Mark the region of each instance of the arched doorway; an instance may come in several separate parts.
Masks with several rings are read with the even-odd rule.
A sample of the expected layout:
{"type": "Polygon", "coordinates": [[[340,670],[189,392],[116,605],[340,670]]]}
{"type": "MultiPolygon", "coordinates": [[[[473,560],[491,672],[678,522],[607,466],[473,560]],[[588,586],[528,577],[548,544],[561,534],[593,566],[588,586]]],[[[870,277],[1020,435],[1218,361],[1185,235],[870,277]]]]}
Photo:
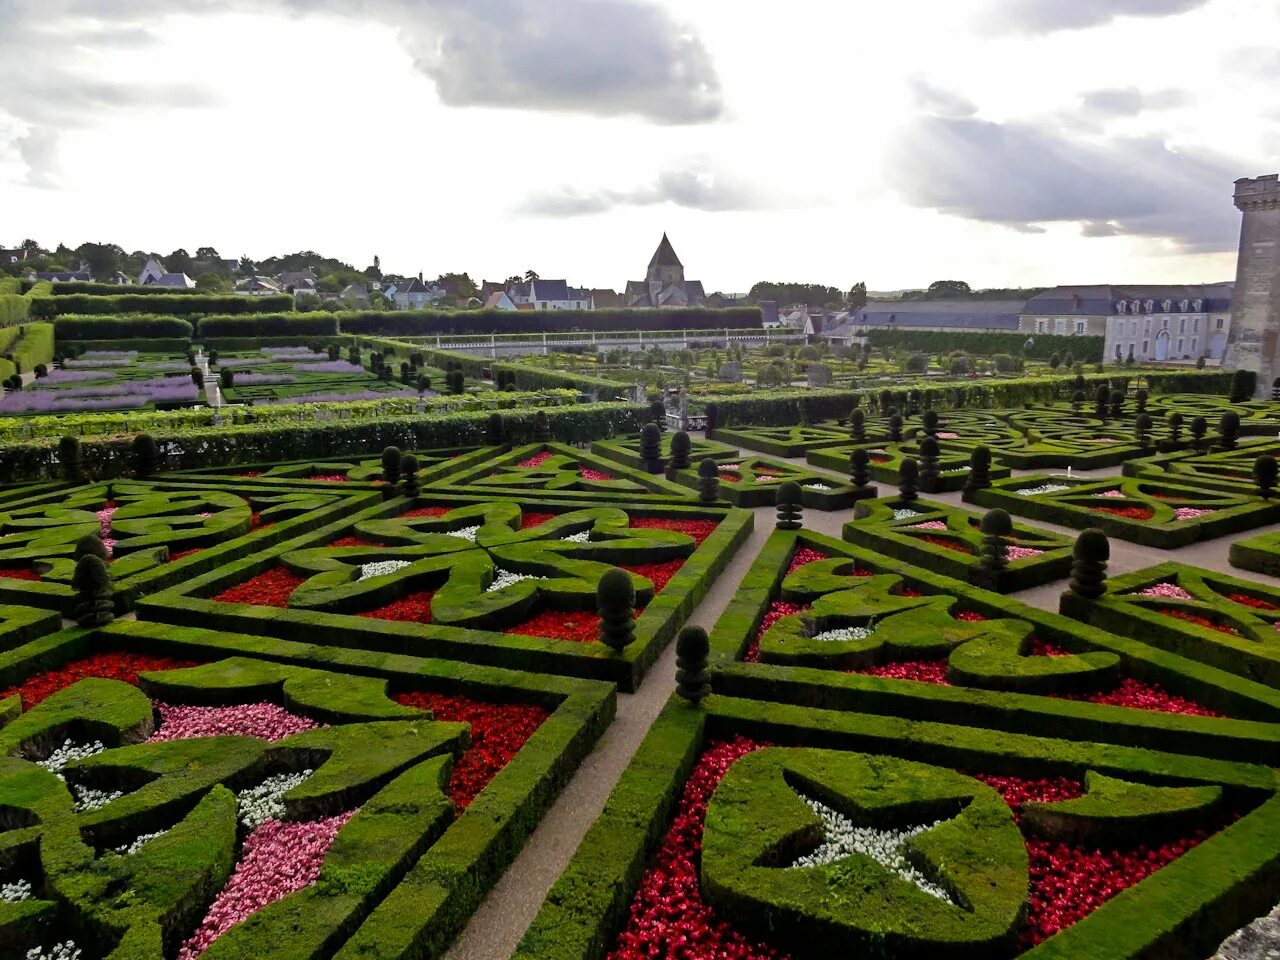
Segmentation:
{"type": "Polygon", "coordinates": [[[1168,361],[1170,338],[1168,331],[1162,330],[1157,335],[1155,339],[1155,355],[1154,359],[1158,362],[1168,361]]]}

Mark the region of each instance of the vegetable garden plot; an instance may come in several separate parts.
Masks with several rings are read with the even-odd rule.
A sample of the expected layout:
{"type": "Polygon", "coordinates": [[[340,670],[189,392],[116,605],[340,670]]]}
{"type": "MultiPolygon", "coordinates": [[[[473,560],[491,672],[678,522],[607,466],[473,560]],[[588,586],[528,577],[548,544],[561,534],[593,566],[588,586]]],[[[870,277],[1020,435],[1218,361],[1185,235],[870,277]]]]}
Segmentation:
{"type": "Polygon", "coordinates": [[[1245,489],[1214,489],[1189,481],[1122,478],[1085,480],[1043,475],[1032,475],[994,482],[990,487],[966,493],[965,499],[986,507],[1000,507],[1016,515],[1081,529],[1096,527],[1113,536],[1154,547],[1168,549],[1247,530],[1280,520],[1280,501],[1264,499],[1245,489]]]}

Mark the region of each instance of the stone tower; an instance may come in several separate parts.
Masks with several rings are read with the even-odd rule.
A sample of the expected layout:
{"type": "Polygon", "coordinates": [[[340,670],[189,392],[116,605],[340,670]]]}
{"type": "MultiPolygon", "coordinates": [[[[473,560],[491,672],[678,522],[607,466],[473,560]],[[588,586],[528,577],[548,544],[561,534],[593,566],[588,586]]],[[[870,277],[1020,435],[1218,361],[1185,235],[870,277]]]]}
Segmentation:
{"type": "Polygon", "coordinates": [[[1280,174],[1272,174],[1252,179],[1246,178],[1235,181],[1234,204],[1243,214],[1236,281],[1232,302],[1232,318],[1228,344],[1223,363],[1225,369],[1242,368],[1258,372],[1257,397],[1269,396],[1273,379],[1280,374],[1280,174]]]}
{"type": "Polygon", "coordinates": [[[685,281],[683,265],[676,254],[665,232],[662,239],[649,264],[646,277],[654,307],[659,305],[660,292],[670,286],[683,286],[685,281]]]}

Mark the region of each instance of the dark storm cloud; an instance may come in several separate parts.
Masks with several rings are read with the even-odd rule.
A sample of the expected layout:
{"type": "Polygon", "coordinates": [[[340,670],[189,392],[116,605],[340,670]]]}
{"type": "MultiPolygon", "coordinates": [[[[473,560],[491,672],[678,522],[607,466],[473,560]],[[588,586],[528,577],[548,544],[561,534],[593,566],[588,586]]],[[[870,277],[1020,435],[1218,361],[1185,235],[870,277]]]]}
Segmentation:
{"type": "Polygon", "coordinates": [[[1111,138],[1104,147],[1083,143],[1028,124],[1001,124],[973,118],[917,117],[894,150],[894,183],[911,205],[933,208],[948,214],[1023,230],[1037,230],[1050,223],[1079,223],[1086,236],[1138,236],[1167,239],[1193,251],[1233,250],[1239,222],[1230,202],[1231,186],[1240,169],[1216,158],[1201,158],[1175,152],[1157,137],[1111,138]]]}
{"type": "Polygon", "coordinates": [[[1000,0],[988,16],[988,22],[996,28],[1027,33],[1044,33],[1103,25],[1120,16],[1157,17],[1179,14],[1203,6],[1208,0],[1000,0]]]}

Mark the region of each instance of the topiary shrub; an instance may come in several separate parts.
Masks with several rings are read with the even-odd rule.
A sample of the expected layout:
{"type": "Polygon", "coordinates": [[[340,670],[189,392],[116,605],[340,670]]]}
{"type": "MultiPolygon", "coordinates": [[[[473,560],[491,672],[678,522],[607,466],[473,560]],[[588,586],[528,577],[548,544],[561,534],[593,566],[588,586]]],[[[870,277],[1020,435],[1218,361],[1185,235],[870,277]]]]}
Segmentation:
{"type": "Polygon", "coordinates": [[[381,458],[382,472],[382,478],[387,484],[394,485],[400,481],[401,462],[403,455],[401,450],[396,446],[388,446],[383,450],[381,458]]]}
{"type": "Polygon", "coordinates": [[[903,421],[902,416],[895,412],[889,418],[888,422],[889,440],[896,443],[902,441],[902,433],[903,421]]]}
{"type": "Polygon", "coordinates": [[[1146,409],[1149,397],[1149,392],[1144,388],[1140,388],[1135,393],[1135,402],[1137,412],[1142,413],[1146,409]]]}
{"type": "Polygon", "coordinates": [[[234,371],[230,368],[221,368],[219,375],[220,385],[223,390],[231,389],[234,385],[234,371]]]}
{"type": "Polygon", "coordinates": [[[979,446],[974,448],[970,455],[969,470],[964,487],[965,492],[971,492],[991,486],[990,468],[992,460],[991,450],[985,446],[979,446]]]}
{"type": "Polygon", "coordinates": [[[1253,371],[1242,369],[1238,369],[1233,372],[1230,394],[1230,403],[1241,403],[1249,400],[1254,396],[1257,385],[1257,374],[1253,371]]]}
{"type": "Polygon", "coordinates": [[[649,410],[649,417],[651,422],[658,426],[660,433],[664,431],[666,423],[666,411],[664,402],[660,399],[655,399],[650,403],[649,410]]]}
{"type": "Polygon", "coordinates": [[[920,471],[919,480],[920,488],[927,493],[937,492],[940,484],[940,468],[939,464],[940,448],[938,440],[932,436],[925,436],[919,445],[920,453],[919,467],[920,471]]]}
{"type": "Polygon", "coordinates": [[[197,367],[193,367],[190,371],[190,378],[198,390],[203,389],[205,381],[203,371],[197,367]]]}
{"type": "Polygon", "coordinates": [[[705,629],[694,625],[686,625],[679,633],[676,644],[677,658],[677,694],[695,705],[711,693],[710,674],[708,669],[709,639],[705,629]]]}
{"type": "Polygon", "coordinates": [[[1239,414],[1231,410],[1221,416],[1219,427],[1221,447],[1225,450],[1235,450],[1239,436],[1240,422],[1239,414]]]}
{"type": "Polygon", "coordinates": [[[918,485],[919,465],[915,459],[904,459],[900,466],[900,476],[899,485],[900,499],[910,502],[918,499],[918,485]]]}
{"type": "Polygon", "coordinates": [[[1145,413],[1140,413],[1135,419],[1135,439],[1139,447],[1145,450],[1150,446],[1151,441],[1152,419],[1150,415],[1145,413]]]}
{"type": "Polygon", "coordinates": [[[849,426],[849,435],[851,440],[856,443],[864,443],[866,438],[865,429],[865,415],[863,411],[859,409],[855,409],[850,413],[849,426]]]}
{"type": "Polygon", "coordinates": [[[980,531],[983,535],[979,567],[992,578],[1008,565],[1007,555],[1008,543],[1006,538],[1012,533],[1013,527],[1012,520],[1006,511],[997,508],[988,511],[981,520],[980,531]]]}
{"type": "Polygon", "coordinates": [[[852,484],[858,488],[864,488],[870,483],[870,457],[866,449],[860,448],[854,448],[850,453],[850,471],[852,484]]]}
{"type": "Polygon", "coordinates": [[[661,431],[656,423],[649,423],[642,426],[640,438],[640,455],[644,463],[645,470],[651,474],[657,474],[662,472],[661,444],[661,431]]]}
{"type": "Polygon", "coordinates": [[[1074,547],[1072,573],[1069,583],[1069,590],[1079,596],[1088,599],[1095,599],[1102,596],[1105,592],[1106,571],[1110,553],[1109,540],[1100,529],[1090,528],[1083,531],[1078,537],[1074,547]]]}
{"type": "Polygon", "coordinates": [[[684,470],[689,468],[691,464],[692,441],[687,432],[678,430],[672,437],[670,444],[671,468],[675,470],[684,470]]]}
{"type": "Polygon", "coordinates": [[[1113,389],[1110,393],[1109,397],[1110,409],[1110,416],[1114,418],[1118,418],[1122,416],[1125,399],[1125,393],[1119,389],[1113,389]]]}
{"type": "Polygon", "coordinates": [[[1083,390],[1075,390],[1072,396],[1071,404],[1073,412],[1077,414],[1080,412],[1082,406],[1085,401],[1085,394],[1083,390]]]}
{"type": "Polygon", "coordinates": [[[538,410],[535,414],[533,424],[534,441],[539,442],[549,442],[551,439],[551,431],[549,418],[545,410],[538,410]]]}
{"type": "Polygon", "coordinates": [[[1106,421],[1108,414],[1108,402],[1110,395],[1110,389],[1104,384],[1098,386],[1095,396],[1095,415],[1100,419],[1106,421]]]}
{"type": "Polygon", "coordinates": [[[109,554],[105,544],[100,535],[90,533],[82,536],[77,540],[74,550],[73,558],[77,561],[81,558],[87,556],[93,556],[108,562],[109,554]]]}
{"type": "Polygon", "coordinates": [[[802,526],[802,517],[801,488],[797,482],[789,480],[778,485],[776,497],[777,515],[776,528],[782,530],[799,530],[802,526]]]}
{"type": "Polygon", "coordinates": [[[925,435],[929,437],[935,437],[937,432],[939,421],[939,416],[936,410],[927,409],[922,416],[922,425],[925,435]]]}
{"type": "Polygon", "coordinates": [[[636,598],[634,587],[629,573],[617,567],[612,567],[601,576],[597,586],[597,611],[600,617],[600,641],[615,651],[620,652],[635,639],[634,613],[636,598]]]}
{"type": "Polygon", "coordinates": [[[1275,457],[1270,455],[1263,455],[1256,459],[1253,466],[1253,477],[1261,497],[1268,500],[1276,488],[1277,482],[1278,465],[1275,457]]]}
{"type": "Polygon", "coordinates": [[[155,440],[150,434],[142,433],[135,436],[131,443],[131,449],[135,477],[148,477],[157,471],[159,463],[159,457],[158,446],[155,440]]]}
{"type": "Polygon", "coordinates": [[[1208,429],[1207,419],[1202,416],[1196,416],[1192,421],[1190,429],[1194,448],[1198,451],[1203,451],[1205,437],[1208,429]]]}
{"type": "Polygon", "coordinates": [[[486,428],[485,441],[487,445],[493,446],[497,446],[503,443],[506,431],[505,421],[503,417],[500,413],[495,412],[490,414],[486,424],[486,428]]]}
{"type": "Polygon", "coordinates": [[[64,479],[71,482],[79,483],[85,480],[83,449],[81,442],[78,437],[68,435],[60,438],[58,456],[64,479]]]}
{"type": "Polygon", "coordinates": [[[1183,415],[1177,411],[1171,411],[1166,418],[1166,422],[1169,433],[1169,438],[1171,445],[1176,446],[1180,441],[1180,434],[1183,423],[1183,415]]]}
{"type": "Polygon", "coordinates": [[[404,496],[411,497],[418,496],[420,489],[417,476],[419,465],[417,458],[412,454],[405,454],[400,460],[401,491],[404,496]]]}
{"type": "Polygon", "coordinates": [[[114,617],[112,580],[107,563],[103,558],[87,554],[77,559],[71,585],[76,594],[75,619],[82,626],[99,626],[111,623],[114,617]]]}
{"type": "Polygon", "coordinates": [[[705,504],[712,504],[718,501],[720,483],[718,466],[713,458],[707,458],[700,462],[698,470],[699,478],[698,487],[700,501],[705,504]]]}

